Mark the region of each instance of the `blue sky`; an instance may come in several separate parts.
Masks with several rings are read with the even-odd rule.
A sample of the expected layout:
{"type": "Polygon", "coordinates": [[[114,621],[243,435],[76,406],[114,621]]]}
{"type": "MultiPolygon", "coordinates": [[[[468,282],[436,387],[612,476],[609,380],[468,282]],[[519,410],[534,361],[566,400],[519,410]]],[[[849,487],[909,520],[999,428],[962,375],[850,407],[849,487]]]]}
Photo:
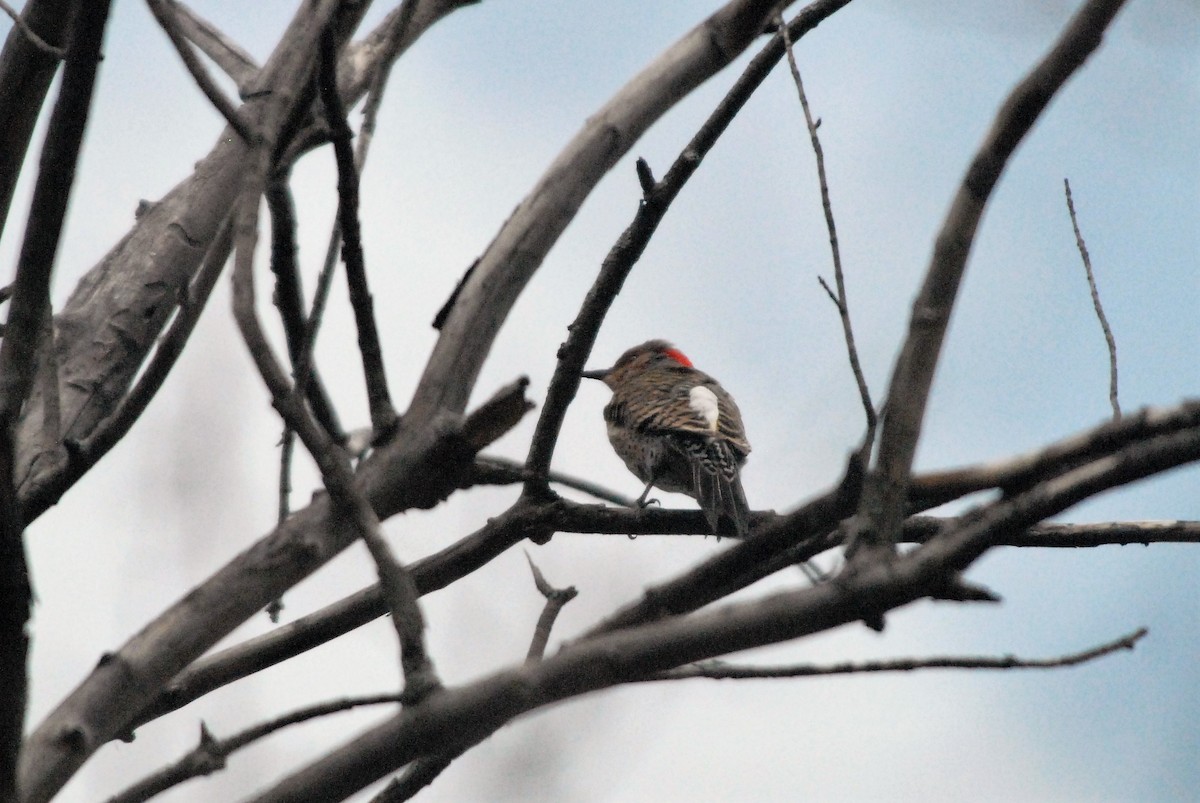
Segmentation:
{"type": "MultiPolygon", "coordinates": [[[[649,800],[1185,800],[1200,783],[1197,684],[1200,548],[1161,545],[1066,552],[997,550],[969,574],[1005,597],[998,607],[921,604],[892,616],[882,636],[858,626],[744,656],[763,663],[950,654],[1058,655],[1146,626],[1152,632],[1136,651],[1072,670],[1037,673],[936,673],[823,680],[655,685],[600,694],[519,720],[464,757],[428,790],[424,800],[564,800],[585,803],[649,800]]],[[[1200,245],[1200,7],[1192,0],[1129,3],[1100,50],[1062,92],[1010,162],[979,232],[934,388],[917,467],[926,470],[1006,456],[1095,425],[1108,416],[1106,355],[1065,209],[1061,181],[1068,176],[1120,354],[1122,406],[1173,403],[1196,392],[1200,245]]],[[[431,315],[566,140],[631,75],[716,5],[610,2],[601,7],[492,0],[451,15],[397,65],[364,181],[363,233],[394,397],[406,399],[434,342],[431,315]]],[[[753,507],[786,509],[834,482],[863,425],[834,310],[815,279],[831,271],[811,152],[790,78],[780,69],[746,108],[682,194],[616,303],[594,351],[597,366],[650,336],[670,338],[737,396],[754,449],[743,478],[753,507]]],[[[277,426],[233,324],[223,281],[175,375],[129,438],[31,530],[29,545],[36,586],[31,724],[140,626],[268,529],[273,519],[277,426]]],[[[863,367],[879,400],[948,199],[1002,99],[1054,39],[1076,2],[855,2],[803,40],[797,55],[820,128],[863,367]]],[[[117,3],[56,283],[59,300],[131,225],[138,199],[161,197],[211,146],[221,128],[140,3],[117,3]]],[[[654,127],[592,195],[518,303],[477,383],[478,399],[522,373],[541,398],[559,343],[605,252],[632,215],[639,195],[631,159],[643,155],[660,174],[735,77],[737,65],[713,79],[654,127]]],[[[226,689],[141,732],[135,744],[107,746],[63,793],[63,801],[95,800],[191,746],[201,717],[219,736],[301,703],[397,685],[392,633],[379,622],[292,663],[226,689]]],[[[426,598],[433,655],[448,682],[461,682],[521,660],[541,604],[516,550],[460,584],[426,598]]],[[[581,589],[555,630],[563,638],[716,548],[710,541],[561,535],[531,552],[552,582],[581,589]]],[[[225,774],[180,788],[166,801],[222,800],[263,785],[381,715],[365,713],[295,729],[233,759],[225,774]]],[[[512,500],[510,489],[463,493],[440,511],[402,515],[386,525],[400,558],[411,561],[476,528],[512,500]]],[[[606,391],[585,386],[570,412],[554,466],[634,494],[639,485],[607,447],[600,415],[606,391]]],[[[1194,468],[1096,499],[1064,516],[1069,520],[1200,518],[1194,468]]],[[[320,152],[297,169],[302,258],[311,270],[320,258],[335,204],[331,158],[320,152]]],[[[368,420],[341,289],[318,356],[349,424],[368,420]]],[[[295,4],[213,2],[195,6],[263,59],[295,4]]],[[[356,546],[287,596],[287,616],[299,616],[371,581],[371,564],[356,546]]],[[[523,458],[533,419],[498,443],[495,452],[523,458]]],[[[0,243],[0,260],[11,265],[19,226],[0,243]]],[[[294,503],[303,504],[314,477],[305,465],[294,503]]],[[[240,628],[234,639],[268,629],[265,617],[240,628]]],[[[801,582],[784,575],[746,594],[801,582]]]]}

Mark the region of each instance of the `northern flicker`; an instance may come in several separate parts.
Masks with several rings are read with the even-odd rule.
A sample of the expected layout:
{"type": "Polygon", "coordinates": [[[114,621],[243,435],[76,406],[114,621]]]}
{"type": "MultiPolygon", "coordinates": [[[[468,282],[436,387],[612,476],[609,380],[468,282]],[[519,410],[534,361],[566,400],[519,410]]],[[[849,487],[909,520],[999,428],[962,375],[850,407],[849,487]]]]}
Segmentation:
{"type": "Polygon", "coordinates": [[[695,368],[686,355],[663,340],[652,340],[627,350],[610,369],[582,372],[582,377],[602,380],[614,393],[603,411],[610,443],[632,473],[647,484],[637,503],[644,506],[651,487],[683,493],[697,499],[714,534],[746,535],[749,525],[749,510],[738,472],[751,449],[745,435],[740,413],[732,397],[711,377],[695,368]]]}

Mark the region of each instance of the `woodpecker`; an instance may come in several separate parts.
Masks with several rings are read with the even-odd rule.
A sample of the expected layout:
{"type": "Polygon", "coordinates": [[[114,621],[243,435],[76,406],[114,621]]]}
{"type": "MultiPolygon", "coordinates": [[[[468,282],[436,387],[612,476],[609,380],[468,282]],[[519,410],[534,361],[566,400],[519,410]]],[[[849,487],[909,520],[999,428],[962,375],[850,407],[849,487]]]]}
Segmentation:
{"type": "Polygon", "coordinates": [[[715,379],[695,368],[687,356],[664,340],[652,340],[627,350],[611,368],[582,372],[581,377],[602,380],[614,394],[604,409],[608,440],[631,472],[646,484],[637,504],[644,507],[651,487],[683,493],[697,500],[713,533],[745,536],[749,527],[749,509],[738,473],[751,449],[745,435],[740,413],[733,399],[715,379]]]}

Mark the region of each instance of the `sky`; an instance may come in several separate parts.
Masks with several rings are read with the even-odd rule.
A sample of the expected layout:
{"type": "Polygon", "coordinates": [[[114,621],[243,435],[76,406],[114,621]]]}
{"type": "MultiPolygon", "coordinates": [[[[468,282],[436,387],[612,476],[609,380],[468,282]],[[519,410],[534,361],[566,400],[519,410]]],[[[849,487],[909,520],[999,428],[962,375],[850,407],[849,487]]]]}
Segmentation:
{"type": "MultiPolygon", "coordinates": [[[[767,664],[942,655],[1054,656],[1093,646],[1146,625],[1151,633],[1136,649],[1076,669],[1018,673],[947,671],[810,680],[661,684],[606,691],[519,719],[457,761],[419,798],[428,801],[1012,801],[1185,801],[1200,784],[1199,548],[1163,545],[1067,551],[994,550],[967,575],[1004,597],[995,607],[922,603],[892,614],[882,635],[859,625],[736,657],[767,664]]],[[[1062,91],[1011,160],[982,222],[940,363],[916,464],[924,471],[1020,453],[1101,423],[1108,415],[1108,359],[1065,208],[1062,179],[1068,178],[1119,353],[1122,408],[1173,404],[1196,393],[1200,285],[1200,4],[1193,0],[1132,1],[1117,19],[1102,47],[1062,91]]],[[[717,6],[710,2],[572,4],[489,0],[449,16],[397,64],[362,187],[364,244],[394,399],[408,399],[436,338],[428,323],[460,277],[567,140],[635,72],[717,6]]],[[[742,476],[753,508],[787,510],[835,483],[864,426],[835,311],[816,280],[832,273],[813,160],[793,84],[782,67],[761,88],[680,196],[613,307],[592,354],[597,367],[649,337],[669,338],[737,397],[754,450],[742,476]]],[[[223,280],[172,378],[128,437],[27,534],[37,600],[33,622],[31,728],[111,650],[273,525],[279,427],[234,325],[223,280]]],[[[1048,47],[1078,3],[857,0],[801,41],[796,52],[821,135],[860,356],[875,399],[882,398],[915,293],[952,194],[1002,99],[1048,47]]],[[[130,227],[138,200],[162,197],[214,144],[222,126],[141,3],[117,2],[56,276],[56,304],[130,227]]],[[[522,374],[540,401],[568,324],[607,250],[634,213],[639,195],[632,159],[643,155],[660,175],[735,78],[748,55],[704,85],[651,129],[593,192],[512,311],[476,384],[475,402],[522,374]]],[[[68,803],[102,799],[193,746],[201,719],[219,737],[306,703],[398,687],[394,635],[382,620],[295,660],[219,691],[99,752],[60,795],[68,803]]],[[[424,598],[432,657],[448,684],[465,682],[521,661],[542,604],[520,550],[512,550],[462,582],[424,598]]],[[[551,646],[720,548],[710,539],[561,535],[529,552],[552,583],[581,591],[559,619],[551,646]]],[[[164,801],[238,800],[388,715],[374,710],[294,728],[232,758],[224,773],[178,787],[164,801]]],[[[513,500],[513,488],[463,492],[438,511],[403,514],[385,525],[398,557],[411,562],[474,530],[513,500]]],[[[608,392],[598,384],[583,386],[567,418],[553,466],[633,495],[641,488],[607,446],[600,412],[608,392]]],[[[1200,469],[1186,469],[1088,501],[1062,520],[1200,519],[1200,469]]],[[[317,358],[348,425],[369,420],[343,290],[338,288],[317,358]]],[[[311,286],[336,204],[331,157],[323,150],[297,167],[301,257],[311,286]]],[[[262,61],[291,16],[294,3],[209,1],[194,5],[262,61]]],[[[371,583],[374,568],[356,545],[285,597],[287,621],[371,583]]],[[[521,460],[535,421],[532,415],[492,450],[521,460]]],[[[22,227],[13,223],[0,243],[0,263],[12,265],[22,227]]],[[[302,506],[315,484],[311,466],[301,463],[293,504],[302,506]]],[[[742,593],[745,599],[804,581],[786,573],[742,593]]],[[[241,627],[225,644],[271,629],[265,615],[241,627]]],[[[31,169],[13,210],[28,204],[31,169]]]]}

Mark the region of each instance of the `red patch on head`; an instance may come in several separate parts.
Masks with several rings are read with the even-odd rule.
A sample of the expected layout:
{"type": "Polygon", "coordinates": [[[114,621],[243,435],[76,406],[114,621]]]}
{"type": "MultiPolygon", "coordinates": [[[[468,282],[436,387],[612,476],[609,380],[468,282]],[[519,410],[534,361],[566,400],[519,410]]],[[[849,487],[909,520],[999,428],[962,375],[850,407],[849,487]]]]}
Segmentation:
{"type": "Polygon", "coordinates": [[[665,354],[680,364],[690,368],[694,367],[692,361],[676,348],[669,348],[665,350],[665,354]]]}

